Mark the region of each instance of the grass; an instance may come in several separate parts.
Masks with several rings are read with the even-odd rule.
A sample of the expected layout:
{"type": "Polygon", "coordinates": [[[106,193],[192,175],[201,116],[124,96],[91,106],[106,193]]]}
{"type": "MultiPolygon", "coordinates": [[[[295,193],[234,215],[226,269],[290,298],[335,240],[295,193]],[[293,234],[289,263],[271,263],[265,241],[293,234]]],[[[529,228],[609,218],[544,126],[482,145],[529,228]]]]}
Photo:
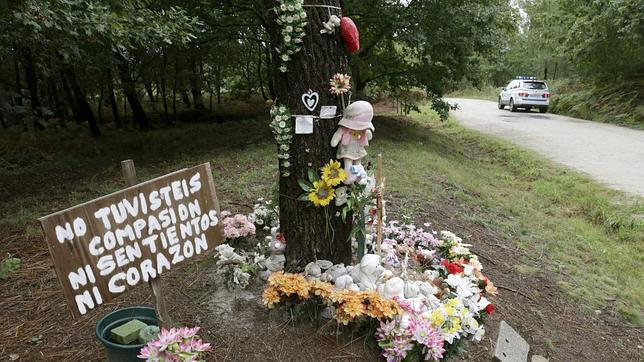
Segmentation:
{"type": "Polygon", "coordinates": [[[454,123],[441,124],[428,116],[431,112],[426,108],[413,117],[417,127],[426,129],[439,139],[426,143],[434,145],[432,150],[417,151],[431,154],[414,167],[430,169],[456,187],[449,191],[458,201],[482,211],[473,216],[479,222],[515,240],[516,244],[531,256],[524,263],[533,266],[543,266],[561,276],[570,286],[567,291],[589,308],[598,307],[613,299],[620,301],[619,309],[626,318],[636,324],[642,325],[642,302],[644,298],[644,276],[642,272],[644,245],[643,199],[624,196],[565,168],[556,166],[533,153],[507,143],[465,129],[454,123]]]}
{"type": "MultiPolygon", "coordinates": [[[[375,139],[368,150],[371,155],[384,154],[388,205],[402,214],[431,220],[426,207],[448,199],[461,216],[511,240],[527,255],[525,260],[510,261],[520,274],[539,274],[544,269],[559,276],[561,287],[588,309],[600,308],[615,299],[624,317],[632,323],[641,325],[644,296],[644,276],[642,270],[644,250],[644,205],[641,199],[625,197],[565,168],[556,166],[531,152],[465,129],[452,122],[441,123],[426,106],[409,119],[375,118],[375,139]]],[[[11,131],[0,136],[0,148],[4,151],[0,166],[0,182],[8,187],[0,192],[0,239],[10,233],[40,234],[35,218],[122,188],[119,160],[134,158],[139,178],[143,180],[207,161],[212,165],[218,194],[222,207],[247,212],[254,199],[267,195],[277,175],[275,148],[265,119],[257,118],[223,123],[182,124],[172,128],[161,128],[144,133],[106,129],[104,137],[98,140],[90,138],[83,127],[48,131],[36,135],[11,131]]],[[[0,255],[16,252],[0,245],[0,255]]]]}

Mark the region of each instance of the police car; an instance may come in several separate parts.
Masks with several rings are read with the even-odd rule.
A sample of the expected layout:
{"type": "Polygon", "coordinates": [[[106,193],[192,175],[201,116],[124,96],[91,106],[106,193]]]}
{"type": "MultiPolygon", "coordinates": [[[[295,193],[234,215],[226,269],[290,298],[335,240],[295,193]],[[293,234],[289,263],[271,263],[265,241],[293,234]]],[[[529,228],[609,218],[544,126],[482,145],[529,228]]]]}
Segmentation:
{"type": "Polygon", "coordinates": [[[507,86],[503,88],[498,98],[498,109],[504,109],[507,105],[512,113],[520,108],[528,110],[533,109],[538,109],[540,113],[544,113],[548,111],[550,93],[547,84],[543,81],[539,80],[535,77],[519,76],[510,82],[507,86]]]}

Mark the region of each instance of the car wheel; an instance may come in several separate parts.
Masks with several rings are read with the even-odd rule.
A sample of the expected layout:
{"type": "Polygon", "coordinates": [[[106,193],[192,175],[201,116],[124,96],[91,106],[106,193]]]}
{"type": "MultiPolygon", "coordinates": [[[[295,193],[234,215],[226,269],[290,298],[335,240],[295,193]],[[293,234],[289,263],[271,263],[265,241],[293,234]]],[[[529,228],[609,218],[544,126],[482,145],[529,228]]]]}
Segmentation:
{"type": "Polygon", "coordinates": [[[499,97],[498,100],[498,109],[502,109],[501,110],[505,108],[506,107],[502,104],[501,99],[501,97],[499,97]]]}
{"type": "Polygon", "coordinates": [[[517,111],[517,108],[514,103],[513,98],[510,99],[509,107],[511,112],[513,112],[517,111]]]}
{"type": "Polygon", "coordinates": [[[539,113],[546,113],[548,109],[548,107],[540,107],[539,109],[539,113]]]}

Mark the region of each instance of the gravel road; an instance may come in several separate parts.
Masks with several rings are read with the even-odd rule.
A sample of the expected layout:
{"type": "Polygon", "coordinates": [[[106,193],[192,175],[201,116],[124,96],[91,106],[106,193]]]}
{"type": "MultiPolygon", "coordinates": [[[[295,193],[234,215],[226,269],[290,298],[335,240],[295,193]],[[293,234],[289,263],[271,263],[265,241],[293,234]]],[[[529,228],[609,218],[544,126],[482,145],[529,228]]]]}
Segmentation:
{"type": "Polygon", "coordinates": [[[582,172],[610,187],[632,194],[644,196],[644,131],[546,113],[520,111],[513,113],[506,109],[498,110],[496,102],[481,100],[448,98],[448,102],[459,104],[459,109],[451,113],[464,126],[511,142],[531,149],[556,162],[582,172]]]}

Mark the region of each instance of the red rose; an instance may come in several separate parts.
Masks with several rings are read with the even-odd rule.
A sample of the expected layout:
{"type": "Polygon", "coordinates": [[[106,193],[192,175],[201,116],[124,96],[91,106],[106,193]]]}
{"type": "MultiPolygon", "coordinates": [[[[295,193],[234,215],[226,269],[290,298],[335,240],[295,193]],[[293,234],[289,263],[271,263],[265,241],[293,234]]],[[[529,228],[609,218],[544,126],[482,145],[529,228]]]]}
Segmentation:
{"type": "Polygon", "coordinates": [[[441,263],[441,265],[445,266],[447,269],[449,274],[456,274],[461,273],[465,270],[464,269],[463,267],[455,263],[451,263],[446,259],[444,259],[441,263]]]}
{"type": "Polygon", "coordinates": [[[494,313],[495,309],[494,305],[490,303],[491,304],[488,304],[484,310],[485,310],[485,311],[488,315],[494,313]]]}

